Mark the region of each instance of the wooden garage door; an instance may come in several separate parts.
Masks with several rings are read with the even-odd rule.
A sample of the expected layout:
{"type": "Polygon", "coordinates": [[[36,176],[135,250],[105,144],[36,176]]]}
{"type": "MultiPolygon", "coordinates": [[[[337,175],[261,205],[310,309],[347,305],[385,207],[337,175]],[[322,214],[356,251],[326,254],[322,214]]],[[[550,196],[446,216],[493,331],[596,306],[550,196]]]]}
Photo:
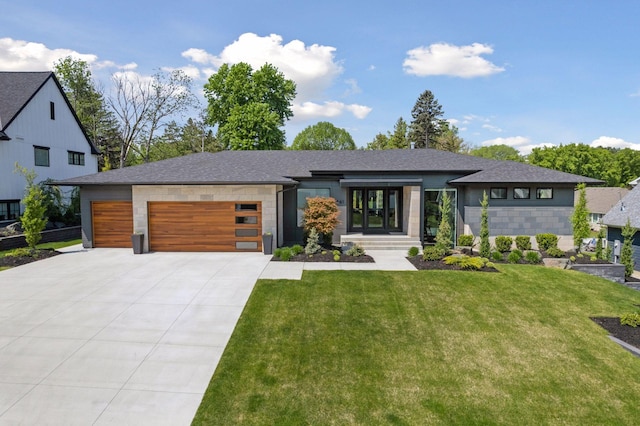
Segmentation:
{"type": "Polygon", "coordinates": [[[149,243],[151,251],[261,251],[261,202],[148,202],[149,228],[149,243]]]}
{"type": "Polygon", "coordinates": [[[93,232],[93,247],[117,247],[128,248],[132,247],[131,242],[131,235],[133,231],[133,210],[131,201],[93,201],[91,205],[93,232]]]}

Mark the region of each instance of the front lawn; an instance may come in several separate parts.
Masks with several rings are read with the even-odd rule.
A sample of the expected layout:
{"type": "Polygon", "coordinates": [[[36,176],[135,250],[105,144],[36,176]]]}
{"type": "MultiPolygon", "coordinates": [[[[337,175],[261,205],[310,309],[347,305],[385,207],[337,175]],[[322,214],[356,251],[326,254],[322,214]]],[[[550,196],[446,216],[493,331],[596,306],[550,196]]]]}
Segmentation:
{"type": "Polygon", "coordinates": [[[636,424],[640,416],[640,361],[607,338],[607,333],[589,318],[595,316],[614,316],[639,310],[640,292],[582,273],[523,265],[498,265],[499,273],[439,271],[396,272],[366,271],[305,271],[302,281],[274,280],[258,281],[194,419],[194,424],[394,424],[399,425],[432,424],[636,424]]]}

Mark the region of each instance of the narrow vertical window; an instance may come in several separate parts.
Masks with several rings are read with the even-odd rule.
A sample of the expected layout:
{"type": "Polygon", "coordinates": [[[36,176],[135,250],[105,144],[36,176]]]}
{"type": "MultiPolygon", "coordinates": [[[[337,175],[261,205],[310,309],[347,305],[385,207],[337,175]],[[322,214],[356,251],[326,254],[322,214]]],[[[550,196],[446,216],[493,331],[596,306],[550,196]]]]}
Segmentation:
{"type": "Polygon", "coordinates": [[[50,102],[50,116],[51,120],[55,120],[55,104],[54,102],[50,102]]]}

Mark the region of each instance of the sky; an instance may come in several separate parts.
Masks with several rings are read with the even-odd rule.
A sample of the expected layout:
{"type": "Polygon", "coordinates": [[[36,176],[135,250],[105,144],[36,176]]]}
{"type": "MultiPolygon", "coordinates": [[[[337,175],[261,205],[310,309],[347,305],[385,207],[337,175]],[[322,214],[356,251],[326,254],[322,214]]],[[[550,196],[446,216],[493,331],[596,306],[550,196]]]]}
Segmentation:
{"type": "Polygon", "coordinates": [[[460,136],[472,147],[506,143],[526,155],[535,147],[577,143],[599,146],[640,149],[640,2],[636,0],[591,1],[565,0],[367,1],[250,1],[183,0],[177,3],[140,0],[80,1],[0,0],[0,71],[50,71],[56,61],[69,55],[89,62],[95,80],[108,96],[111,74],[127,71],[147,76],[159,70],[183,69],[193,80],[195,91],[206,106],[201,88],[222,63],[248,62],[255,70],[268,61],[297,83],[297,95],[293,103],[294,117],[284,126],[289,144],[300,131],[323,120],[349,131],[358,146],[365,146],[379,133],[391,132],[398,118],[411,122],[411,111],[421,93],[429,89],[443,108],[445,118],[458,127],[460,136]]]}

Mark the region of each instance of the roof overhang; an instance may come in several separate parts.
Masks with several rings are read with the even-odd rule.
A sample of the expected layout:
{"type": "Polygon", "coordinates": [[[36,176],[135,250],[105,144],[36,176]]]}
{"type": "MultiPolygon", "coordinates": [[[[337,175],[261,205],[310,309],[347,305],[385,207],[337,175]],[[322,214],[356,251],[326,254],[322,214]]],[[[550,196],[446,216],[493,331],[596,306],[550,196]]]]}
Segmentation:
{"type": "Polygon", "coordinates": [[[11,140],[11,138],[4,132],[0,130],[0,140],[11,140]]]}
{"type": "Polygon", "coordinates": [[[339,181],[341,187],[390,187],[413,186],[421,186],[424,180],[420,179],[391,179],[378,178],[374,179],[342,179],[339,181]]]}

